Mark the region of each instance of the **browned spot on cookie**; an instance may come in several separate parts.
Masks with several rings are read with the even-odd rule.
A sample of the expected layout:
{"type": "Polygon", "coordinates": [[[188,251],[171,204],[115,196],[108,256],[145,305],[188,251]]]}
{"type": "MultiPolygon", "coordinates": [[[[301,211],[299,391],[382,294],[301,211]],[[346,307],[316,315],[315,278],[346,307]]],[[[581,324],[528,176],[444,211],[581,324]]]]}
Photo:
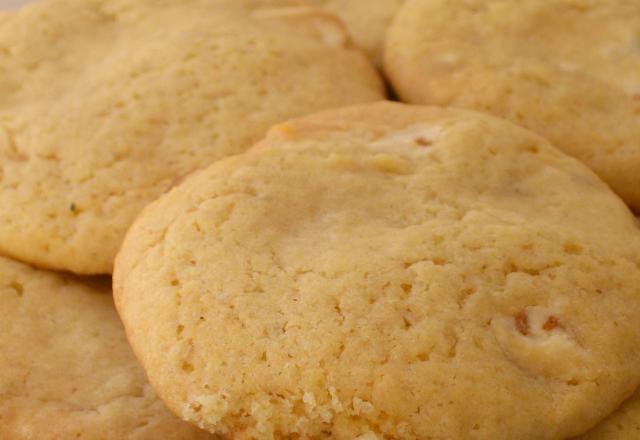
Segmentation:
{"type": "Polygon", "coordinates": [[[431,146],[433,142],[423,137],[419,137],[415,139],[415,143],[420,146],[431,146]]]}
{"type": "Polygon", "coordinates": [[[194,367],[190,362],[184,361],[183,360],[181,367],[182,370],[187,373],[191,373],[194,371],[194,367]]]}
{"type": "Polygon", "coordinates": [[[13,281],[9,283],[9,287],[15,291],[18,296],[23,296],[24,292],[24,286],[20,283],[16,281],[13,281]]]}
{"type": "Polygon", "coordinates": [[[557,318],[553,316],[549,316],[542,328],[547,331],[550,331],[555,329],[556,328],[563,328],[563,326],[562,326],[557,318]]]}
{"type": "Polygon", "coordinates": [[[528,335],[530,331],[528,317],[525,311],[523,311],[525,310],[521,311],[515,316],[515,320],[516,326],[519,332],[524,335],[528,335]]]}

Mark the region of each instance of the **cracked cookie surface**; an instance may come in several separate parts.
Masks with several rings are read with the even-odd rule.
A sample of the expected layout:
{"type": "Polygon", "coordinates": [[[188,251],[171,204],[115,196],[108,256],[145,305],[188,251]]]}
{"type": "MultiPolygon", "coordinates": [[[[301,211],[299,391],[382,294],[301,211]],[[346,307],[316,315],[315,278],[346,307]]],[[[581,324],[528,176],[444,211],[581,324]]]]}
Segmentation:
{"type": "Polygon", "coordinates": [[[169,188],[174,179],[228,155],[239,153],[263,136],[269,126],[284,119],[337,106],[383,99],[382,81],[364,55],[353,48],[341,22],[328,13],[310,8],[267,8],[239,0],[231,3],[202,0],[171,2],[152,0],[46,0],[4,16],[0,24],[0,251],[38,266],[86,274],[111,272],[113,259],[125,232],[142,207],[169,188]]]}
{"type": "Polygon", "coordinates": [[[623,0],[525,0],[516,2],[501,0],[408,0],[399,10],[387,33],[385,52],[385,68],[395,89],[404,101],[423,104],[450,105],[491,113],[538,132],[559,148],[587,164],[635,210],[640,212],[640,2],[623,0]]]}
{"type": "Polygon", "coordinates": [[[104,440],[109,439],[144,440],[166,439],[181,440],[196,440],[214,439],[211,435],[188,424],[173,415],[156,396],[132,353],[113,305],[108,280],[82,280],[43,271],[0,257],[0,380],[0,436],[3,440],[68,439],[104,440]]]}
{"type": "Polygon", "coordinates": [[[219,162],[186,180],[148,207],[129,232],[115,264],[114,295],[129,338],[159,395],[181,417],[228,438],[304,438],[561,439],[582,433],[603,418],[634,390],[640,380],[639,326],[640,315],[640,229],[626,206],[583,164],[559,152],[535,134],[496,118],[467,111],[382,103],[324,113],[273,126],[266,138],[246,153],[219,162]]]}

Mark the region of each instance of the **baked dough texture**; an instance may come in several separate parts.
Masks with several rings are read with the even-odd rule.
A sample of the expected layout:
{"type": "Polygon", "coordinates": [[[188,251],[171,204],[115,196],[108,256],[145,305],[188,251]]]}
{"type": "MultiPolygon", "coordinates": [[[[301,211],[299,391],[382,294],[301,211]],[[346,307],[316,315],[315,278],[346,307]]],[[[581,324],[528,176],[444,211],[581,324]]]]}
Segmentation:
{"type": "Polygon", "coordinates": [[[405,0],[299,0],[304,3],[323,8],[335,14],[344,21],[356,44],[363,49],[378,66],[382,65],[385,32],[395,13],[405,0]]]}
{"type": "Polygon", "coordinates": [[[636,392],[635,394],[610,416],[587,433],[575,440],[631,440],[640,438],[640,393],[636,392]]]}
{"type": "Polygon", "coordinates": [[[385,54],[385,68],[394,87],[402,100],[413,103],[448,105],[473,109],[494,114],[535,131],[547,138],[560,149],[586,163],[621,197],[636,211],[640,213],[640,2],[625,0],[408,0],[397,13],[387,35],[385,54]]]}
{"type": "Polygon", "coordinates": [[[63,440],[72,439],[95,440],[121,439],[132,440],[206,440],[214,437],[174,417],[156,396],[132,353],[113,305],[108,282],[82,280],[43,271],[0,257],[0,435],[3,440],[63,440]]]}
{"type": "Polygon", "coordinates": [[[562,439],[585,432],[632,394],[640,380],[640,230],[628,208],[583,164],[559,152],[540,136],[494,117],[468,111],[382,102],[309,116],[276,125],[260,143],[246,153],[216,163],[194,175],[148,206],[131,228],[115,263],[114,296],[130,342],[162,399],[181,417],[227,438],[444,439],[562,439]]]}
{"type": "Polygon", "coordinates": [[[143,206],[164,192],[175,179],[223,157],[241,152],[262,137],[270,125],[293,116],[338,106],[383,99],[383,84],[366,56],[352,47],[343,24],[331,14],[307,7],[289,8],[255,5],[240,0],[232,3],[203,0],[168,1],[154,0],[46,0],[9,14],[0,23],[0,251],[13,257],[46,268],[61,269],[83,274],[109,273],[125,231],[143,206]]]}

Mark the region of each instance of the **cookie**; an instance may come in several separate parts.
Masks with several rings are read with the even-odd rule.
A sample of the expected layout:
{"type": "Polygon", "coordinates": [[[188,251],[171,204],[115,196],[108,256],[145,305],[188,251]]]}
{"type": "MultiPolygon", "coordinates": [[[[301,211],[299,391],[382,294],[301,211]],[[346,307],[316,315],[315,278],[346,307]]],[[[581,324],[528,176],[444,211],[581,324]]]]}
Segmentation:
{"type": "Polygon", "coordinates": [[[215,438],[172,415],[153,392],[128,345],[122,326],[115,311],[107,282],[90,282],[43,271],[0,257],[0,312],[3,317],[0,321],[0,436],[3,440],[36,439],[42,440],[79,438],[90,440],[117,439],[140,440],[170,439],[181,440],[215,438]]]}
{"type": "Polygon", "coordinates": [[[559,152],[540,136],[492,116],[461,110],[379,103],[319,114],[279,124],[256,146],[244,154],[223,160],[191,177],[147,207],[129,231],[115,263],[114,298],[131,343],[161,398],[180,416],[226,438],[449,439],[561,439],[584,432],[615,409],[640,382],[640,263],[640,229],[626,206],[583,164],[559,152]]]}
{"type": "Polygon", "coordinates": [[[413,103],[449,105],[489,112],[531,129],[546,137],[558,148],[586,163],[621,197],[635,210],[640,212],[640,2],[624,0],[527,0],[516,2],[497,0],[408,0],[398,12],[387,34],[385,67],[392,83],[402,100],[413,103]]]}
{"type": "Polygon", "coordinates": [[[640,437],[640,395],[637,391],[634,395],[610,416],[586,434],[575,439],[576,440],[631,440],[640,437]]]}
{"type": "Polygon", "coordinates": [[[286,118],[336,106],[382,99],[383,83],[364,55],[352,47],[342,23],[330,14],[312,9],[247,6],[241,1],[219,5],[209,0],[164,1],[150,0],[47,0],[11,14],[0,26],[0,251],[13,257],[43,267],[67,270],[78,273],[107,273],[127,228],[143,206],[164,192],[175,179],[223,157],[241,152],[264,134],[270,125],[286,118]]]}
{"type": "Polygon", "coordinates": [[[335,14],[344,21],[356,44],[363,49],[377,65],[382,66],[384,36],[393,16],[404,0],[377,0],[373,2],[369,0],[298,0],[303,4],[308,4],[323,8],[335,14]]]}

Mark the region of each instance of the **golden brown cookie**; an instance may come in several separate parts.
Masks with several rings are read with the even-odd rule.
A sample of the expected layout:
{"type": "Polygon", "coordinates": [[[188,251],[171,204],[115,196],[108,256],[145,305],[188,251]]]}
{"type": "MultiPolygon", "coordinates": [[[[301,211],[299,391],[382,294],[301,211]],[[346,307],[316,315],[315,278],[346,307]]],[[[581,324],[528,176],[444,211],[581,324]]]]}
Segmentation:
{"type": "Polygon", "coordinates": [[[149,440],[165,439],[180,440],[206,440],[214,437],[180,420],[168,411],[152,390],[128,345],[122,326],[114,309],[107,281],[93,282],[33,269],[0,256],[0,405],[0,437],[4,440],[61,440],[65,439],[104,440],[110,439],[149,440]]]}
{"type": "Polygon", "coordinates": [[[505,118],[540,133],[565,152],[585,162],[635,210],[640,210],[640,2],[624,0],[528,0],[519,1],[489,0],[408,0],[398,12],[387,34],[385,67],[392,83],[402,100],[413,103],[450,105],[488,112],[505,118]]]}
{"type": "Polygon", "coordinates": [[[332,107],[382,99],[382,82],[364,55],[352,47],[343,24],[331,14],[308,8],[284,8],[253,6],[240,1],[223,5],[207,0],[164,1],[152,0],[46,0],[12,14],[0,24],[0,251],[36,265],[82,273],[110,273],[113,259],[128,226],[143,206],[164,192],[175,178],[205,166],[222,157],[241,152],[262,136],[270,125],[286,118],[332,107]]]}
{"type": "Polygon", "coordinates": [[[131,342],[158,393],[180,417],[228,438],[463,439],[562,439],[582,433],[615,409],[640,383],[640,266],[640,230],[628,208],[584,165],[552,148],[545,139],[503,120],[460,110],[381,103],[308,116],[275,126],[264,140],[244,154],[221,161],[193,176],[148,206],[132,227],[117,258],[114,279],[116,303],[131,342]]]}

